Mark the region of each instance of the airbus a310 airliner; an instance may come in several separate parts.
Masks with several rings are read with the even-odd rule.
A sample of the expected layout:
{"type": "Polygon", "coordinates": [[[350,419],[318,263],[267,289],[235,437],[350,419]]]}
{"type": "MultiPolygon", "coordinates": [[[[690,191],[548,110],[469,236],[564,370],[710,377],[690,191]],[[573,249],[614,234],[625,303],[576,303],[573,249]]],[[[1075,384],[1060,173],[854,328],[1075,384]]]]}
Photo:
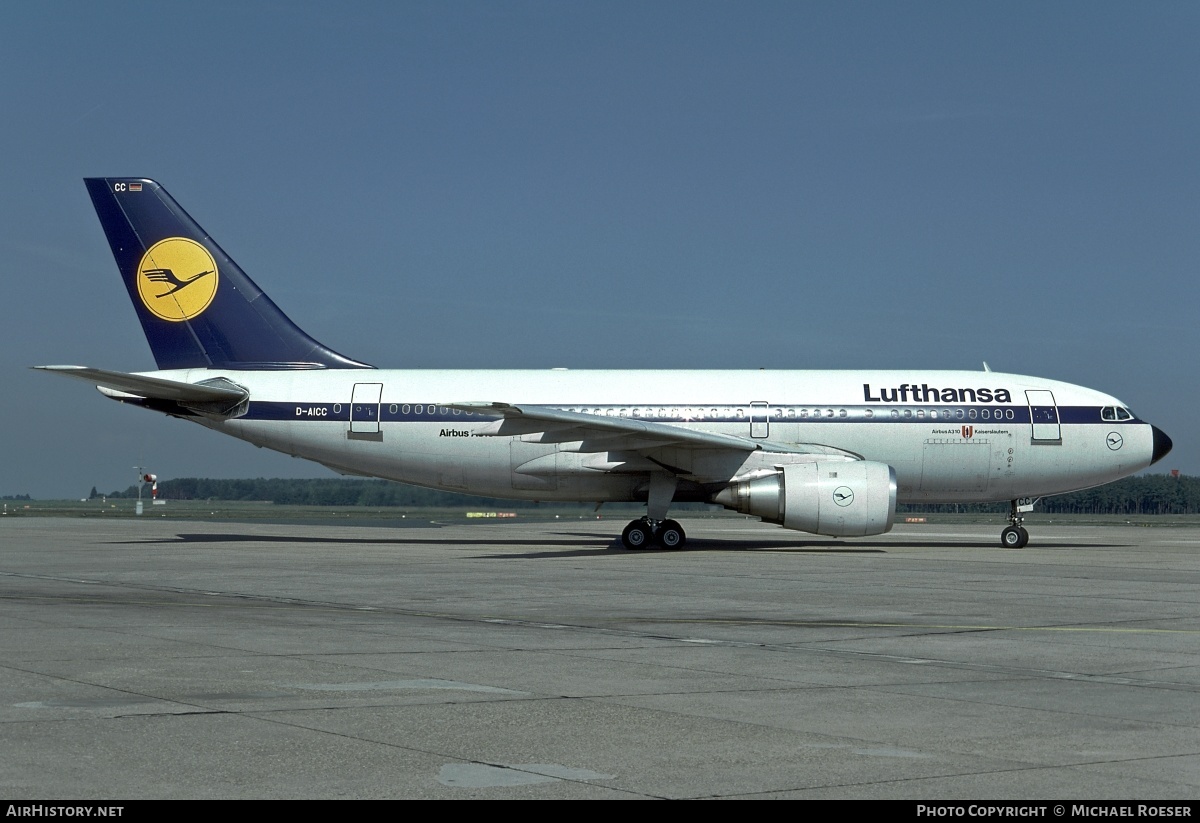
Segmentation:
{"type": "Polygon", "coordinates": [[[1063,382],[988,371],[493,371],[381,370],[338,354],[300,330],[157,182],[145,178],[93,178],[86,185],[157,363],[157,371],[126,373],[75,366],[37,367],[94,383],[108,397],[199,424],[270,449],[318,462],[340,472],[471,494],[548,501],[645,501],[647,515],[627,524],[621,538],[628,549],[684,546],[685,530],[667,515],[673,501],[709,501],[802,532],[841,537],[875,535],[890,531],[898,503],[1010,501],[1009,525],[1001,533],[1002,546],[1020,548],[1029,540],[1021,521],[1038,497],[1109,483],[1155,463],[1172,449],[1169,437],[1110,395],[1063,382]]]}

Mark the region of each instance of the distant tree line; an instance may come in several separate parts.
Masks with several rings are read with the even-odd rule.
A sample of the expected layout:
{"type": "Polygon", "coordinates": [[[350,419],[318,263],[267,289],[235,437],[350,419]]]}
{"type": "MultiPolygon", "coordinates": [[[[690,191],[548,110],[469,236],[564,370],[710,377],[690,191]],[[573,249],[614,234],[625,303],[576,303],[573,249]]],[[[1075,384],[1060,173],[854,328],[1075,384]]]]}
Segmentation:
{"type": "Polygon", "coordinates": [[[1048,498],[1046,510],[1055,513],[1100,514],[1192,514],[1200,512],[1200,476],[1145,475],[1140,477],[1127,478],[1112,484],[1056,497],[1048,498]]]}
{"type": "MultiPolygon", "coordinates": [[[[497,506],[507,508],[537,506],[533,501],[518,501],[472,496],[405,485],[377,479],[226,479],[181,478],[159,481],[159,499],[186,500],[258,501],[285,505],[318,506],[418,507],[497,506]]],[[[108,498],[137,498],[138,488],[134,485],[122,491],[113,491],[108,498]]],[[[142,497],[149,498],[149,488],[143,487],[142,497]]]]}
{"type": "MultiPolygon", "coordinates": [[[[508,508],[537,507],[535,502],[470,496],[370,479],[223,479],[182,478],[159,481],[159,496],[164,499],[197,500],[256,501],[307,506],[441,507],[482,506],[508,508]]],[[[1054,514],[1098,514],[1117,515],[1200,514],[1200,476],[1145,475],[1127,478],[1096,488],[1042,499],[1035,511],[1054,514]]],[[[1007,512],[1008,503],[987,504],[913,504],[899,507],[905,512],[1007,512]]],[[[113,492],[108,497],[137,498],[137,486],[131,486],[125,490],[113,492]]],[[[143,496],[149,497],[149,489],[143,489],[143,496]]],[[[29,499],[25,496],[6,499],[29,499]]],[[[91,496],[99,496],[94,488],[91,496]]]]}
{"type": "MultiPolygon", "coordinates": [[[[1125,478],[1106,485],[1080,491],[1041,498],[1034,511],[1050,514],[1128,515],[1191,514],[1200,513],[1200,476],[1143,475],[1125,478]]],[[[979,504],[914,504],[897,507],[900,511],[941,513],[952,512],[973,513],[1008,512],[1009,503],[979,504]]]]}

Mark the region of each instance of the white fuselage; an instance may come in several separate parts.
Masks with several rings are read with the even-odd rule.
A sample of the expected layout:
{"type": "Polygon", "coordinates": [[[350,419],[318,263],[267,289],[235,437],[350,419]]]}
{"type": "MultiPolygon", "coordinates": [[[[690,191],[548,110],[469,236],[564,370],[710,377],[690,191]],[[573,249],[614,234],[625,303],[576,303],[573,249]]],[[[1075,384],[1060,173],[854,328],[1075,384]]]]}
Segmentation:
{"type": "Polygon", "coordinates": [[[187,383],[223,377],[249,390],[249,405],[244,416],[228,420],[197,418],[202,424],[252,443],[324,464],[339,471],[478,495],[544,500],[631,501],[646,475],[624,470],[623,456],[532,436],[489,436],[484,433],[495,418],[444,405],[496,401],[653,422],[753,439],[764,444],[761,451],[677,447],[659,450],[654,457],[698,484],[718,485],[779,463],[771,444],[849,455],[894,467],[900,502],[997,501],[1059,493],[1101,484],[1133,473],[1152,463],[1153,427],[1128,413],[1121,401],[1097,391],[1057,381],[993,372],[939,371],[476,371],[384,370],[252,371],[190,369],[146,374],[187,383]]]}

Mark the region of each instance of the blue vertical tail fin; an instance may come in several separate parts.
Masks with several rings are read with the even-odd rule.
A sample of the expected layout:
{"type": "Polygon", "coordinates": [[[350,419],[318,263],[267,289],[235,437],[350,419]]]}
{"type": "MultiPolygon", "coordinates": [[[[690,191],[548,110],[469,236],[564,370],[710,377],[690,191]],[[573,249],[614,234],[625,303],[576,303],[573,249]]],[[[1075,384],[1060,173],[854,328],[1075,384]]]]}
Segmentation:
{"type": "Polygon", "coordinates": [[[156,181],[142,178],[88,178],[84,180],[159,369],[206,368],[242,369],[373,368],[338,354],[307,335],[284,314],[156,181]]]}

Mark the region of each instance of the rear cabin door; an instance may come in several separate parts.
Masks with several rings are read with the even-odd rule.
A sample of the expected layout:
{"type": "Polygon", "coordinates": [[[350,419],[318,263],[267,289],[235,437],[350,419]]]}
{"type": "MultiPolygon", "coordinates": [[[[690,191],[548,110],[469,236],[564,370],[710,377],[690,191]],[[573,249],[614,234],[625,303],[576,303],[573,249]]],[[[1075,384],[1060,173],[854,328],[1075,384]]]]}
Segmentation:
{"type": "Polygon", "coordinates": [[[377,435],[381,434],[380,425],[380,406],[382,390],[382,383],[355,383],[353,389],[350,411],[350,435],[377,435]]]}

